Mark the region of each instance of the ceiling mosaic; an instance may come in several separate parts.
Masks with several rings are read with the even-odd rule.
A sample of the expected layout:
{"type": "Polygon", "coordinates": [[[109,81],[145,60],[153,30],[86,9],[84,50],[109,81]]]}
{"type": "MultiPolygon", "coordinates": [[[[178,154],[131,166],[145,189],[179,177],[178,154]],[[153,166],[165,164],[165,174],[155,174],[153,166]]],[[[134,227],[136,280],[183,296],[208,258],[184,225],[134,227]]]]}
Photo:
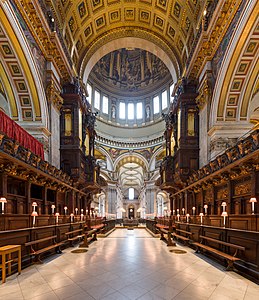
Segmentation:
{"type": "Polygon", "coordinates": [[[124,48],[105,55],[94,67],[90,75],[92,77],[101,85],[105,82],[105,88],[113,92],[118,90],[124,92],[135,92],[142,91],[146,89],[151,90],[149,89],[155,90],[157,85],[162,85],[169,81],[171,77],[169,70],[159,58],[147,51],[139,49],[126,49],[124,48]]]}

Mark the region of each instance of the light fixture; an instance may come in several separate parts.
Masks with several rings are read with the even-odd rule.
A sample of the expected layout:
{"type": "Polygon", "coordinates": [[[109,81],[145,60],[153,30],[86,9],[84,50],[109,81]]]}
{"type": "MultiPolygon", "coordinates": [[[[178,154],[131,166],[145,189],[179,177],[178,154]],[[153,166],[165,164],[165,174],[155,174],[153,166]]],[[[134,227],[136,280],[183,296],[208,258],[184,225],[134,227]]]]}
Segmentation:
{"type": "Polygon", "coordinates": [[[203,223],[203,218],[204,214],[202,213],[199,214],[199,215],[201,218],[201,226],[203,223]]]}
{"type": "Polygon", "coordinates": [[[78,212],[78,208],[75,208],[75,213],[77,216],[78,212]]]}
{"type": "Polygon", "coordinates": [[[254,197],[252,197],[252,199],[251,197],[249,201],[252,205],[252,214],[254,214],[254,209],[255,211],[254,207],[255,208],[254,206],[257,201],[258,200],[254,197]]]}
{"type": "Polygon", "coordinates": [[[66,206],[64,207],[65,215],[67,214],[68,207],[66,206]]]}
{"type": "Polygon", "coordinates": [[[32,203],[33,211],[36,211],[37,203],[35,202],[32,203]]]}
{"type": "Polygon", "coordinates": [[[5,197],[1,197],[0,200],[2,208],[2,214],[4,214],[4,204],[8,202],[7,201],[5,197]]]}
{"type": "Polygon", "coordinates": [[[226,202],[222,202],[221,206],[223,207],[223,212],[227,211],[226,210],[227,203],[226,202]]]}
{"type": "Polygon", "coordinates": [[[55,215],[56,217],[56,222],[58,225],[58,218],[60,215],[57,211],[55,215]]]}
{"type": "Polygon", "coordinates": [[[222,212],[221,216],[223,216],[223,225],[225,228],[226,222],[226,218],[228,215],[229,214],[225,211],[223,212],[222,212]]]}
{"type": "Polygon", "coordinates": [[[207,215],[207,213],[208,205],[206,204],[204,205],[205,215],[207,215]]]}
{"type": "Polygon", "coordinates": [[[74,214],[72,212],[70,215],[70,219],[71,223],[73,222],[74,214]]]}
{"type": "Polygon", "coordinates": [[[193,215],[195,215],[195,212],[196,208],[194,207],[192,207],[193,215]]]}
{"type": "Polygon", "coordinates": [[[189,220],[190,214],[187,213],[186,216],[186,220],[188,224],[189,222],[189,220]]]}
{"type": "Polygon", "coordinates": [[[52,214],[54,214],[55,205],[51,205],[52,214]]]}
{"type": "Polygon", "coordinates": [[[38,213],[35,211],[33,211],[31,215],[33,218],[33,228],[35,226],[36,216],[38,216],[38,213]]]}

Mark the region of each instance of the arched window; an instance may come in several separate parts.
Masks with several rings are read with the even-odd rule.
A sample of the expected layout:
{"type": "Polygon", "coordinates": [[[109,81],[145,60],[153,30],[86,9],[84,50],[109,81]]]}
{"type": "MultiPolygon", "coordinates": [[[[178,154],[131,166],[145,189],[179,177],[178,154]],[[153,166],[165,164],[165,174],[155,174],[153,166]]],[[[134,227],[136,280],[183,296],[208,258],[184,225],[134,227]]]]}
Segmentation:
{"type": "Polygon", "coordinates": [[[94,101],[94,107],[99,110],[100,110],[100,92],[99,92],[95,90],[94,101]]]}
{"type": "Polygon", "coordinates": [[[130,120],[134,120],[135,115],[134,112],[134,104],[132,103],[128,103],[128,119],[130,120]]]}
{"type": "Polygon", "coordinates": [[[142,119],[143,117],[143,109],[142,102],[138,102],[137,105],[137,119],[142,119]]]}
{"type": "Polygon", "coordinates": [[[134,188],[129,188],[128,193],[129,200],[134,200],[134,188]]]}
{"type": "Polygon", "coordinates": [[[102,101],[102,111],[103,113],[108,114],[108,97],[107,96],[103,96],[102,101]]]}
{"type": "Polygon", "coordinates": [[[160,112],[160,109],[159,96],[155,96],[153,99],[153,110],[154,114],[156,114],[160,112]]]}
{"type": "Polygon", "coordinates": [[[125,103],[124,102],[120,102],[119,109],[119,118],[121,119],[125,119],[125,103]]]}

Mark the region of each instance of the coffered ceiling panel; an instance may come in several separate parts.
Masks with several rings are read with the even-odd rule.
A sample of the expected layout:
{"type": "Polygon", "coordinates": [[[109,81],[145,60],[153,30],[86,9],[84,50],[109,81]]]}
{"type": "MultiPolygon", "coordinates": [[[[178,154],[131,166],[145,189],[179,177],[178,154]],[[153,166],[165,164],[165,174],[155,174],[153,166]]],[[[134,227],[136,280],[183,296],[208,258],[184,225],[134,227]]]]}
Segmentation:
{"type": "Polygon", "coordinates": [[[146,39],[164,47],[168,55],[174,63],[177,74],[180,76],[187,56],[189,52],[201,20],[202,13],[205,6],[205,0],[198,1],[194,0],[185,1],[181,0],[106,0],[46,0],[47,4],[51,7],[54,16],[57,21],[60,30],[63,34],[75,66],[78,73],[83,72],[82,67],[82,62],[85,63],[87,54],[98,50],[98,46],[104,43],[108,40],[114,40],[121,36],[125,35],[146,39]]]}

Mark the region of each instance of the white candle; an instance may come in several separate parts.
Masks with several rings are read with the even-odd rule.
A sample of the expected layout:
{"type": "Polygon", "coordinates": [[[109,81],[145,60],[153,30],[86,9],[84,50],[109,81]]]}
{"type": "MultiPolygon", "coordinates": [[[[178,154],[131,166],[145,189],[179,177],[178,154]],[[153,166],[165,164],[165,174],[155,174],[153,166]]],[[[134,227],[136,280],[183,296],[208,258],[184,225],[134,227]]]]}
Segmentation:
{"type": "Polygon", "coordinates": [[[51,205],[52,213],[53,215],[54,213],[55,205],[51,205]]]}
{"type": "Polygon", "coordinates": [[[84,215],[82,213],[81,215],[81,221],[83,221],[83,219],[84,215]]]}
{"type": "Polygon", "coordinates": [[[177,214],[177,217],[179,223],[180,218],[180,214],[177,214]]]}
{"type": "Polygon", "coordinates": [[[67,208],[68,210],[67,206],[64,207],[65,215],[67,214],[67,208]]]}
{"type": "Polygon", "coordinates": [[[185,212],[185,208],[182,208],[183,216],[185,212]]]}
{"type": "Polygon", "coordinates": [[[195,209],[197,208],[193,207],[192,209],[193,213],[194,216],[195,214],[195,209]]]}
{"type": "Polygon", "coordinates": [[[78,208],[75,208],[75,212],[77,216],[78,213],[78,208]]]}
{"type": "Polygon", "coordinates": [[[2,214],[4,214],[4,202],[2,202],[1,206],[2,204],[2,214]]]}

